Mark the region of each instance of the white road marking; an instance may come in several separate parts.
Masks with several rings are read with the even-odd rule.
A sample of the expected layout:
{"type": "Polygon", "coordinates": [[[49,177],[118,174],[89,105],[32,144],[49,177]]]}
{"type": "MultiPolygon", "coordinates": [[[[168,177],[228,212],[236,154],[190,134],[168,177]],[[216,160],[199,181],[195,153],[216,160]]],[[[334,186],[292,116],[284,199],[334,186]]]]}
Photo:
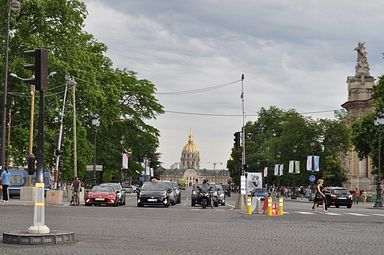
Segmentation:
{"type": "Polygon", "coordinates": [[[226,204],[226,205],[232,208],[236,207],[227,203],[226,204]]]}
{"type": "Polygon", "coordinates": [[[356,213],[345,213],[350,215],[363,217],[370,216],[368,215],[362,214],[356,213]]]}
{"type": "Polygon", "coordinates": [[[384,217],[384,214],[371,214],[374,216],[380,216],[384,217]]]}
{"type": "Polygon", "coordinates": [[[316,213],[313,212],[309,212],[298,211],[296,212],[300,214],[311,215],[316,213]]]}
{"type": "Polygon", "coordinates": [[[325,214],[330,215],[341,216],[342,214],[335,213],[329,212],[325,214]]]}

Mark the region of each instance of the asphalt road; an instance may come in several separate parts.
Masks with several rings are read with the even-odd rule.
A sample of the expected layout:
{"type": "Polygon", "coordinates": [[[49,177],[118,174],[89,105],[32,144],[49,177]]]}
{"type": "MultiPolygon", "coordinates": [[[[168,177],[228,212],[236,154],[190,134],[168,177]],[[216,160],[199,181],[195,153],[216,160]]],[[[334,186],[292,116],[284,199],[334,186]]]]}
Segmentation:
{"type": "MultiPolygon", "coordinates": [[[[227,205],[212,209],[208,208],[190,207],[189,191],[184,191],[181,204],[167,208],[157,207],[137,208],[135,195],[127,195],[127,205],[118,207],[52,206],[46,207],[45,218],[46,225],[53,231],[71,231],[75,233],[76,243],[61,245],[35,246],[11,245],[0,243],[0,254],[138,254],[284,254],[380,254],[384,254],[383,234],[384,230],[384,210],[371,209],[372,204],[354,206],[350,209],[345,208],[331,208],[328,214],[315,214],[310,210],[311,203],[298,201],[285,201],[284,206],[285,216],[247,215],[234,208],[237,194],[233,194],[227,201],[227,205]]],[[[13,201],[7,204],[0,203],[0,230],[4,232],[25,230],[33,223],[33,206],[13,201]]]]}

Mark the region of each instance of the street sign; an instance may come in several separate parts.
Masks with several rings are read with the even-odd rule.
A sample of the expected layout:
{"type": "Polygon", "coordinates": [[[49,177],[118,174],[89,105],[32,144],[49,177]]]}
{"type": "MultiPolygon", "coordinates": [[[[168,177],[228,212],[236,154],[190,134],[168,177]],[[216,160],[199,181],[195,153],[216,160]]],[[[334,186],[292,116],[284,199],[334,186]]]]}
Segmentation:
{"type": "MultiPolygon", "coordinates": [[[[103,165],[96,165],[95,171],[100,172],[104,171],[103,170],[103,165]]],[[[86,171],[90,171],[90,172],[94,170],[94,166],[92,165],[86,165],[86,171]]]]}
{"type": "Polygon", "coordinates": [[[310,182],[314,182],[316,179],[317,178],[313,175],[311,175],[310,177],[309,175],[309,180],[310,182]]]}

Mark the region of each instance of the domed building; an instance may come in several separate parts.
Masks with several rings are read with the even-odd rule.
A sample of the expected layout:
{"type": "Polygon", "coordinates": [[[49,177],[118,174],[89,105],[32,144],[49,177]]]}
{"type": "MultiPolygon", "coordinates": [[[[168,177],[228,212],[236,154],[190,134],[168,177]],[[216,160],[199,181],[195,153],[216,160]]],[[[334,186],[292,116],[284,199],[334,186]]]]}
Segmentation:
{"type": "Polygon", "coordinates": [[[195,143],[191,132],[189,133],[187,144],[183,147],[179,164],[175,164],[169,169],[163,169],[160,174],[160,179],[164,180],[168,180],[177,182],[181,180],[184,180],[188,186],[191,186],[197,182],[201,183],[204,178],[208,179],[210,183],[227,184],[228,180],[230,179],[229,175],[229,171],[225,169],[217,170],[200,169],[200,152],[198,147],[195,143]]]}
{"type": "Polygon", "coordinates": [[[188,143],[183,147],[180,160],[180,168],[183,169],[199,169],[200,167],[200,161],[199,150],[197,146],[195,144],[192,135],[191,131],[188,139],[188,143]]]}

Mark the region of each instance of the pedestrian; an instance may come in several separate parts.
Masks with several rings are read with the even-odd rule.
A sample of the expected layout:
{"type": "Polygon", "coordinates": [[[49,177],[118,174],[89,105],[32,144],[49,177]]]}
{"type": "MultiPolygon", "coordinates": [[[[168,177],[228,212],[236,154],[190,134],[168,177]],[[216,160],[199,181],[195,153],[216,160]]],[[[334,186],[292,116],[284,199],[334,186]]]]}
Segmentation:
{"type": "Polygon", "coordinates": [[[324,193],[326,191],[324,187],[324,181],[323,179],[319,179],[317,182],[315,197],[314,202],[312,207],[312,211],[313,209],[315,213],[317,213],[315,205],[317,204],[318,206],[321,202],[323,206],[324,213],[326,213],[328,212],[327,208],[327,204],[326,197],[324,193]]]}
{"type": "Polygon", "coordinates": [[[363,192],[362,193],[362,197],[363,203],[365,206],[367,199],[367,192],[365,188],[363,192]]]}
{"type": "Polygon", "coordinates": [[[355,188],[354,199],[354,203],[357,205],[359,201],[361,193],[360,192],[358,188],[358,187],[355,188]]]}
{"type": "Polygon", "coordinates": [[[1,174],[0,178],[1,180],[3,195],[3,202],[8,202],[9,196],[8,192],[8,188],[10,184],[10,179],[11,175],[8,170],[9,169],[5,169],[1,174]]]}

